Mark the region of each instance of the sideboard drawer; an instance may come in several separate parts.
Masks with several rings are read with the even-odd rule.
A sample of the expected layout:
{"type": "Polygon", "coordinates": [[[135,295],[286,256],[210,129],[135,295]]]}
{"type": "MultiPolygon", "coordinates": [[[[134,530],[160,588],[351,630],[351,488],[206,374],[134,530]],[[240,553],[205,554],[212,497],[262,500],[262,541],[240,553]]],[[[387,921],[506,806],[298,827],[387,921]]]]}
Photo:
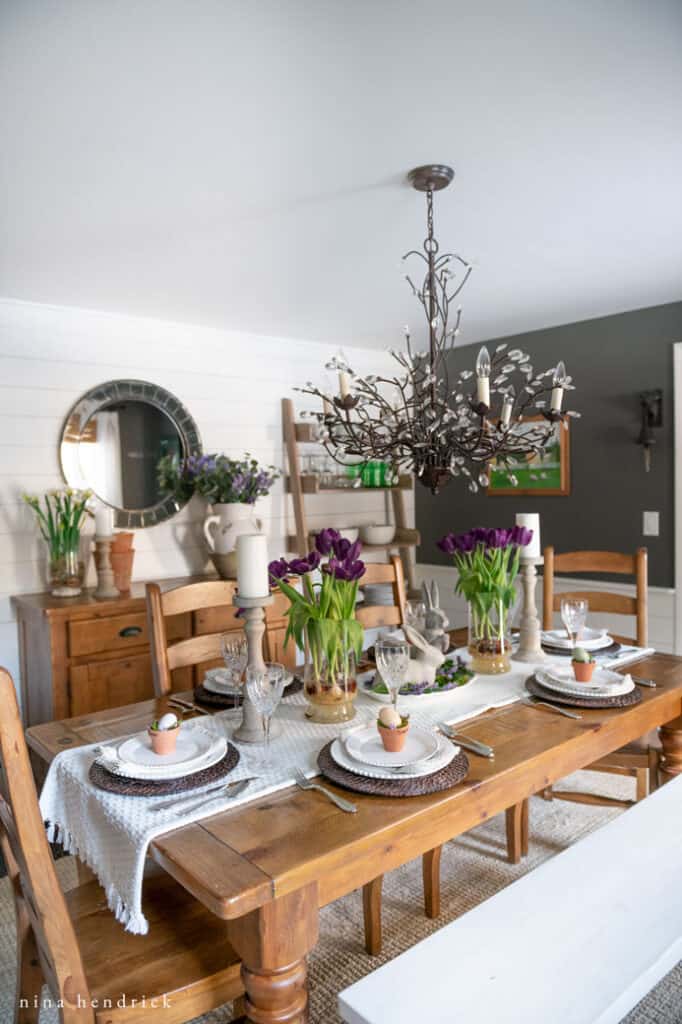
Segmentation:
{"type": "Polygon", "coordinates": [[[69,678],[70,715],[75,716],[124,705],[148,699],[153,696],[153,681],[151,661],[148,652],[129,657],[106,661],[99,661],[70,667],[69,678]]]}
{"type": "Polygon", "coordinates": [[[69,640],[69,652],[72,657],[84,656],[109,651],[118,651],[127,648],[140,646],[149,642],[146,613],[132,613],[130,614],[107,618],[71,621],[68,626],[69,640]]]}

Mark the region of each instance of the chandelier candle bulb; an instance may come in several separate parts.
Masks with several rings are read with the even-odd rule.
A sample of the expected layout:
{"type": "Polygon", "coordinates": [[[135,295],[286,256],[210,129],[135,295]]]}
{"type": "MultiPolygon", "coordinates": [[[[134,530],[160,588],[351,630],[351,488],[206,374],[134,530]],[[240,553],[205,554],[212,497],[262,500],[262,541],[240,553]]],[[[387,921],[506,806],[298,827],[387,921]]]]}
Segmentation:
{"type": "Polygon", "coordinates": [[[564,386],[566,379],[566,370],[563,362],[559,362],[555,370],[553,378],[553,387],[551,397],[550,408],[552,412],[560,412],[562,405],[564,386]]]}
{"type": "Polygon", "coordinates": [[[484,345],[479,352],[476,363],[477,387],[477,396],[478,402],[488,407],[490,406],[490,377],[491,363],[489,354],[487,349],[484,345]]]}
{"type": "Polygon", "coordinates": [[[532,537],[529,543],[522,548],[521,555],[521,561],[535,559],[539,559],[541,555],[540,530],[540,518],[538,513],[518,513],[515,518],[515,522],[518,527],[523,527],[532,531],[532,537]]]}
{"type": "Polygon", "coordinates": [[[348,373],[344,371],[339,371],[339,386],[341,399],[350,396],[350,377],[348,373]]]}
{"type": "Polygon", "coordinates": [[[269,595],[268,555],[267,546],[267,538],[262,534],[243,534],[238,537],[236,542],[238,597],[250,599],[264,598],[269,595]]]}
{"type": "Polygon", "coordinates": [[[501,416],[501,426],[505,428],[509,427],[514,403],[514,398],[513,387],[505,396],[503,402],[501,416]]]}

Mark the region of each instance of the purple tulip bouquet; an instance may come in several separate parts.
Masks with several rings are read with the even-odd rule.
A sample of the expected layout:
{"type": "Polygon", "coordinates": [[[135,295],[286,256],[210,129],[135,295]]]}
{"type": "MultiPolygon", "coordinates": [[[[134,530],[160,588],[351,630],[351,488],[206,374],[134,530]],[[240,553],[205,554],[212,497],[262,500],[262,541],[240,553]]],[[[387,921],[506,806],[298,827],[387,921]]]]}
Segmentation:
{"type": "Polygon", "coordinates": [[[359,541],[352,544],[333,529],[324,529],[315,538],[315,549],[303,558],[274,560],[269,566],[270,578],[290,601],[286,638],[293,637],[297,645],[306,655],[304,675],[305,692],[309,705],[305,715],[315,721],[325,723],[347,721],[356,714],[353,703],[357,690],[355,664],[362,651],[363,629],[354,616],[359,579],[364,575],[365,565],[359,558],[361,547],[359,541]],[[289,574],[302,577],[302,591],[297,590],[288,580],[289,574]]]}
{"type": "Polygon", "coordinates": [[[461,534],[449,533],[438,542],[440,549],[452,557],[459,576],[454,590],[466,599],[469,610],[469,650],[474,671],[487,674],[494,674],[509,671],[511,652],[511,622],[517,601],[515,580],[518,573],[521,549],[532,540],[532,531],[516,526],[509,529],[476,528],[461,534]]]}

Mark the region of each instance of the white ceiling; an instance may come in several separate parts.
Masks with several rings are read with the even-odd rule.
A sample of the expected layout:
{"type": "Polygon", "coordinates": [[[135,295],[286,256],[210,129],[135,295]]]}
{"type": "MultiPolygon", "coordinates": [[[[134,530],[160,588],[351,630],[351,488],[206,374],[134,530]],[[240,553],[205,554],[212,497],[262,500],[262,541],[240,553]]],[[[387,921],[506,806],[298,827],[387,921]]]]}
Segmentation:
{"type": "Polygon", "coordinates": [[[419,310],[399,272],[399,256],[424,238],[424,199],[405,184],[405,173],[416,164],[440,160],[456,167],[456,182],[436,199],[436,229],[444,247],[455,248],[478,265],[465,291],[462,343],[682,298],[682,3],[678,0],[428,0],[52,0],[3,0],[0,11],[0,201],[5,202],[0,237],[0,293],[5,296],[342,343],[391,345],[399,341],[403,323],[421,328],[419,310]]]}

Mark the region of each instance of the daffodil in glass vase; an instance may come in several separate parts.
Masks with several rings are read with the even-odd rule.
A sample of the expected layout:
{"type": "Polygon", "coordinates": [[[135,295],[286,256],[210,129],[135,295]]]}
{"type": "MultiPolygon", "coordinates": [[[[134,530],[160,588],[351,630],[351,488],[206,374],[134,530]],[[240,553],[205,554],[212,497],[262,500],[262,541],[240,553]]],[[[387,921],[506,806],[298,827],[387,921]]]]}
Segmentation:
{"type": "Polygon", "coordinates": [[[42,496],[42,502],[39,496],[24,494],[24,501],[33,511],[40,531],[48,546],[48,581],[51,594],[57,597],[72,597],[80,594],[84,579],[86,566],[80,555],[80,543],[81,529],[87,510],[87,503],[92,497],[92,491],[81,491],[67,488],[62,490],[52,490],[42,496]]]}

